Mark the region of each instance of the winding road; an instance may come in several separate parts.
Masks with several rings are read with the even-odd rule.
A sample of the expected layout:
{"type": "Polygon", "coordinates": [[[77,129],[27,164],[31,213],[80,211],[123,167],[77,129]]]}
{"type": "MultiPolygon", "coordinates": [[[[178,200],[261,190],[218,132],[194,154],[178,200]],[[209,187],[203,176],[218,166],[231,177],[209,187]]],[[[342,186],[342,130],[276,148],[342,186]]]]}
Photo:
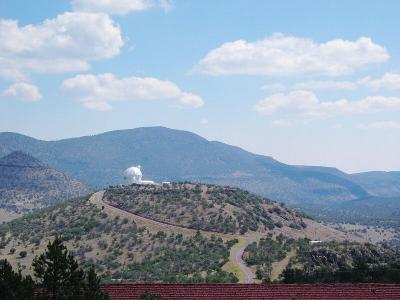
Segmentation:
{"type": "MultiPolygon", "coordinates": [[[[101,209],[103,208],[109,212],[121,216],[131,218],[140,225],[144,225],[150,229],[157,230],[161,230],[176,231],[192,235],[196,233],[197,230],[166,223],[159,222],[155,220],[144,217],[108,204],[103,201],[104,191],[100,191],[95,193],[90,197],[89,201],[101,209]]],[[[208,236],[214,235],[219,236],[226,240],[237,238],[239,242],[233,246],[230,251],[230,256],[228,264],[230,264],[234,270],[239,270],[240,274],[237,274],[241,283],[254,283],[255,274],[253,269],[249,268],[243,260],[243,254],[246,246],[252,242],[252,239],[239,235],[232,235],[206,231],[200,231],[203,235],[208,236]]]]}

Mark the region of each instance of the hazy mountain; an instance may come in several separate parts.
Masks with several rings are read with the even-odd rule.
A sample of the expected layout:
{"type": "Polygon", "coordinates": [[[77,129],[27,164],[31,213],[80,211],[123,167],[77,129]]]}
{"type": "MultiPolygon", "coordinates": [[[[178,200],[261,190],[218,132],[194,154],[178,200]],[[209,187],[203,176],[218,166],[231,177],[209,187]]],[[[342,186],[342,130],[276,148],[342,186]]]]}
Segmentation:
{"type": "Polygon", "coordinates": [[[376,171],[372,172],[367,172],[363,173],[351,174],[351,179],[355,182],[362,186],[366,191],[372,195],[376,196],[387,197],[391,197],[395,196],[400,197],[400,172],[383,172],[376,171]]]}
{"type": "Polygon", "coordinates": [[[368,196],[367,192],[358,184],[350,180],[346,174],[334,168],[295,166],[283,164],[270,157],[251,153],[237,147],[214,141],[209,141],[193,133],[160,127],[150,127],[127,130],[113,131],[97,135],[53,141],[43,141],[13,133],[0,133],[0,153],[6,154],[12,151],[21,150],[33,155],[52,167],[67,173],[93,186],[99,187],[123,182],[123,171],[131,165],[140,164],[145,178],[160,181],[197,181],[230,185],[244,188],[278,201],[284,201],[292,204],[347,200],[368,196]]]}
{"type": "Polygon", "coordinates": [[[66,175],[47,166],[37,159],[30,155],[20,151],[15,151],[0,159],[0,208],[5,211],[20,213],[43,207],[80,195],[84,195],[90,192],[87,186],[76,180],[66,175]]]}

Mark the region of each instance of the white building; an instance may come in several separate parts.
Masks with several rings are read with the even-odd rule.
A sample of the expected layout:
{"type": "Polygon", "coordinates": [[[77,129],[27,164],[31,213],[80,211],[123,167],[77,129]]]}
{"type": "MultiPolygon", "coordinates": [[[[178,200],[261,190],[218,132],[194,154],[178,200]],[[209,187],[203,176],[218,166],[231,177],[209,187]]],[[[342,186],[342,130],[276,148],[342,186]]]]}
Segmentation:
{"type": "Polygon", "coordinates": [[[124,179],[130,184],[140,184],[144,185],[149,184],[155,184],[155,182],[153,181],[146,180],[142,180],[143,175],[141,171],[141,166],[139,165],[137,166],[133,166],[125,170],[124,175],[124,179]]]}

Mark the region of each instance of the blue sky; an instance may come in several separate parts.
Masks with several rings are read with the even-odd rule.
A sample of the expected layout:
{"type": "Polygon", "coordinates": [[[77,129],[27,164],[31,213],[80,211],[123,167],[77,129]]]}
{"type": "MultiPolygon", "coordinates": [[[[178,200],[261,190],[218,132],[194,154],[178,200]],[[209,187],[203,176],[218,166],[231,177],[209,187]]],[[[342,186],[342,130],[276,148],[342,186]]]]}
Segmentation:
{"type": "Polygon", "coordinates": [[[115,0],[110,4],[103,0],[60,0],[14,1],[0,0],[0,131],[13,131],[44,139],[57,139],[98,133],[118,129],[160,125],[194,132],[212,140],[218,140],[240,146],[250,151],[271,156],[286,163],[334,166],[349,172],[373,170],[400,170],[400,42],[398,38],[400,23],[398,16],[399,1],[265,1],[115,0]]]}

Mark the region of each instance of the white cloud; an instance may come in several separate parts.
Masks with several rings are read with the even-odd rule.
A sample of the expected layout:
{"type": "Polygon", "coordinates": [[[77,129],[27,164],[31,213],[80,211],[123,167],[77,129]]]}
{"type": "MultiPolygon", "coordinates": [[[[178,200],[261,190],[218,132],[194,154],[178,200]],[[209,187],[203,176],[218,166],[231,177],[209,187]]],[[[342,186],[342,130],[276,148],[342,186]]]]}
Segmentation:
{"type": "Polygon", "coordinates": [[[372,63],[386,62],[389,58],[389,54],[385,48],[375,43],[368,37],[362,37],[355,41],[351,41],[340,39],[332,40],[325,43],[318,43],[310,39],[279,34],[274,35],[261,41],[251,42],[241,40],[225,43],[218,48],[211,50],[195,67],[195,71],[211,75],[254,75],[283,76],[311,74],[334,76],[352,73],[356,69],[372,63]]]}
{"type": "Polygon", "coordinates": [[[382,130],[391,129],[400,130],[400,122],[390,121],[381,121],[379,122],[374,122],[366,124],[361,124],[357,125],[357,128],[362,129],[373,129],[382,130]]]}
{"type": "Polygon", "coordinates": [[[373,90],[385,89],[394,90],[400,89],[400,74],[392,73],[386,73],[381,78],[375,79],[370,78],[372,77],[367,77],[352,81],[323,81],[316,81],[300,82],[288,87],[281,83],[276,83],[262,86],[261,89],[269,91],[275,91],[275,92],[287,90],[322,90],[320,89],[353,90],[362,87],[369,88],[373,90]]]}
{"type": "Polygon", "coordinates": [[[142,11],[147,10],[153,7],[160,7],[167,12],[171,10],[174,5],[172,0],[71,0],[72,6],[75,11],[79,11],[99,13],[104,13],[114,15],[125,15],[132,12],[138,11],[142,11]]]}
{"type": "Polygon", "coordinates": [[[74,10],[79,11],[113,14],[120,15],[124,15],[130,12],[137,11],[141,11],[149,9],[153,5],[153,1],[145,0],[84,0],[72,0],[72,6],[74,10]]]}
{"type": "Polygon", "coordinates": [[[204,103],[201,97],[193,94],[182,91],[174,82],[160,80],[155,78],[143,77],[130,77],[119,79],[112,74],[107,73],[98,75],[89,74],[79,75],[69,79],[64,80],[62,84],[62,90],[69,96],[82,102],[86,108],[98,110],[107,110],[112,109],[111,102],[120,101],[154,100],[177,100],[180,105],[190,107],[197,108],[201,107],[204,103]]]}
{"type": "Polygon", "coordinates": [[[365,81],[365,85],[366,85],[372,89],[376,90],[381,89],[400,89],[400,74],[389,73],[385,73],[380,79],[375,79],[375,80],[367,78],[365,81]]]}
{"type": "Polygon", "coordinates": [[[272,95],[258,102],[255,108],[258,112],[266,114],[277,114],[298,115],[312,117],[325,117],[344,114],[365,113],[376,112],[395,109],[400,110],[400,97],[369,96],[357,101],[350,101],[346,99],[341,99],[334,101],[322,101],[313,93],[309,91],[298,90],[285,94],[281,93],[272,95]]]}
{"type": "Polygon", "coordinates": [[[59,73],[86,70],[90,68],[89,61],[110,58],[118,54],[123,44],[120,28],[111,19],[108,15],[79,12],[66,12],[53,19],[49,19],[37,25],[30,24],[20,27],[17,20],[8,20],[0,19],[0,71],[2,78],[14,80],[24,80],[31,72],[42,73],[59,73]]]}
{"type": "Polygon", "coordinates": [[[13,98],[24,101],[33,102],[40,100],[42,97],[40,93],[38,88],[34,85],[28,83],[20,82],[19,83],[15,83],[8,87],[2,94],[4,97],[8,97],[13,98]]]}
{"type": "Polygon", "coordinates": [[[345,81],[310,81],[308,82],[302,82],[294,84],[295,85],[291,88],[297,90],[303,90],[307,89],[309,90],[330,89],[339,89],[352,90],[357,88],[358,86],[357,82],[345,81]]]}

